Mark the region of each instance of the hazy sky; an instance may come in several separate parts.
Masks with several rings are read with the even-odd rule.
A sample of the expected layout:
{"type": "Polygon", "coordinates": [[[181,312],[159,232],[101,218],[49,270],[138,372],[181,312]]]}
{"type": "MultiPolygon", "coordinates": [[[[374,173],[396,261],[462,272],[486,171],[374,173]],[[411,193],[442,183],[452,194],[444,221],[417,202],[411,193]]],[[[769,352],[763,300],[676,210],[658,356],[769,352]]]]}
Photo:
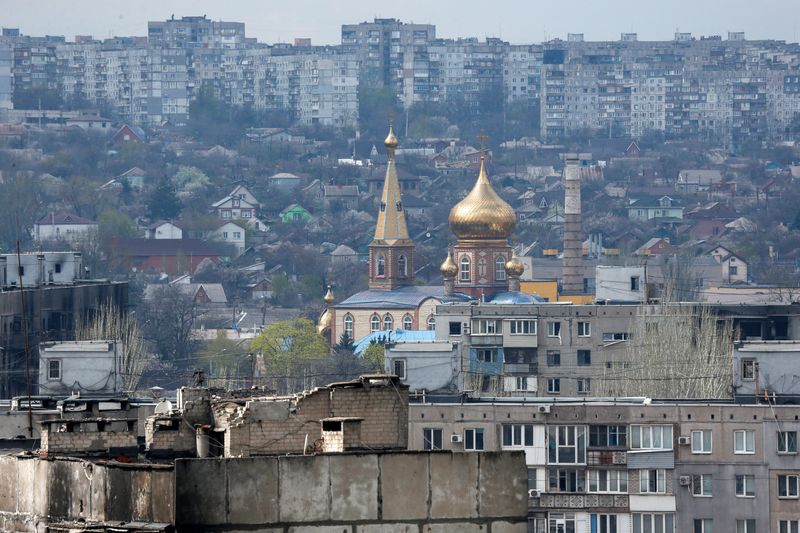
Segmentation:
{"type": "Polygon", "coordinates": [[[407,21],[436,24],[439,37],[500,37],[513,43],[530,43],[558,37],[565,38],[568,32],[584,33],[586,40],[618,40],[620,32],[637,32],[640,40],[670,40],[676,29],[698,35],[725,34],[729,31],[745,31],[748,39],[771,38],[797,42],[800,23],[800,0],[458,0],[405,0],[394,2],[378,2],[363,0],[160,0],[5,0],[0,0],[0,26],[18,27],[27,35],[65,35],[69,41],[77,34],[90,34],[96,37],[146,35],[148,21],[191,15],[206,15],[213,19],[245,22],[247,35],[265,42],[289,42],[296,37],[311,37],[314,44],[337,44],[340,39],[340,24],[370,20],[374,17],[392,17],[407,21]]]}

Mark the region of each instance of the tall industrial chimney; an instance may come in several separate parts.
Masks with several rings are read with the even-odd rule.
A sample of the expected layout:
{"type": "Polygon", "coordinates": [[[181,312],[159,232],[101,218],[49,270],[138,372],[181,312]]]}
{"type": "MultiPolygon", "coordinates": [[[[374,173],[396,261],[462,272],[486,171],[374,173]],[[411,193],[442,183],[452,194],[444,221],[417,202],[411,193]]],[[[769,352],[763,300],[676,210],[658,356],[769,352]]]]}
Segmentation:
{"type": "Polygon", "coordinates": [[[582,236],[581,213],[581,198],[580,183],[581,171],[579,154],[569,152],[565,157],[564,177],[565,181],[565,197],[564,210],[565,222],[563,250],[562,277],[562,293],[566,295],[584,294],[584,287],[582,263],[582,236]]]}

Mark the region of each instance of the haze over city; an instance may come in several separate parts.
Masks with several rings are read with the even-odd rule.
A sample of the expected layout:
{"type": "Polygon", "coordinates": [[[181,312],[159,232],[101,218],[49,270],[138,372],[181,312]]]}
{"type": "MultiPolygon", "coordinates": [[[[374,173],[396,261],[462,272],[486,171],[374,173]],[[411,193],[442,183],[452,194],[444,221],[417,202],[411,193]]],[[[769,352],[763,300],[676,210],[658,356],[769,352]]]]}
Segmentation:
{"type": "Polygon", "coordinates": [[[223,2],[212,0],[171,0],[167,2],[148,1],[135,3],[121,1],[76,0],[68,2],[60,0],[1,0],[0,25],[19,27],[31,35],[57,34],[69,36],[90,34],[99,38],[145,34],[148,21],[191,15],[204,14],[215,20],[233,20],[245,22],[248,35],[264,42],[290,42],[297,37],[310,37],[314,44],[335,44],[339,42],[339,25],[381,17],[396,17],[409,22],[436,24],[438,36],[448,38],[469,36],[480,37],[498,37],[513,43],[538,42],[558,37],[565,38],[567,33],[584,33],[587,40],[614,40],[623,32],[637,32],[641,40],[669,40],[676,30],[701,35],[723,35],[730,31],[745,31],[750,39],[777,39],[797,42],[800,22],[800,10],[795,0],[763,0],[756,2],[745,0],[674,0],[669,2],[657,0],[568,0],[556,2],[509,0],[490,2],[474,0],[454,1],[408,0],[396,3],[361,0],[342,0],[334,2],[315,0],[301,0],[285,3],[272,0],[234,0],[223,2]]]}

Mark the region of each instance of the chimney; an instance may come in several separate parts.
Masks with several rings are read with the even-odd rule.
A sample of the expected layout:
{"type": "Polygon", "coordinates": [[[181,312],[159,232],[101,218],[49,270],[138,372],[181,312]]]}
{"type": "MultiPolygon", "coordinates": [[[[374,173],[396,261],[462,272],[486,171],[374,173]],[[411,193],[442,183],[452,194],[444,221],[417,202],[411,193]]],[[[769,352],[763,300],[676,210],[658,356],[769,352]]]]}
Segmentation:
{"type": "Polygon", "coordinates": [[[581,200],[580,184],[581,170],[579,162],[579,153],[569,153],[564,155],[566,164],[564,169],[565,189],[564,213],[565,219],[564,240],[562,272],[562,289],[564,294],[572,295],[583,294],[584,288],[582,266],[582,251],[581,200]]]}

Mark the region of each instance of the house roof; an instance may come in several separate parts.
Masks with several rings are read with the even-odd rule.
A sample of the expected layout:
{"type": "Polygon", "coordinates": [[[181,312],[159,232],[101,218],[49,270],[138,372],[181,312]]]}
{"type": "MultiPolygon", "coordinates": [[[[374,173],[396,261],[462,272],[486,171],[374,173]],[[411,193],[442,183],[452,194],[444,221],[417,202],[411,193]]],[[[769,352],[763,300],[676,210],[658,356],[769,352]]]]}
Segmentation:
{"type": "Polygon", "coordinates": [[[146,172],[139,167],[135,166],[123,173],[116,177],[120,178],[134,176],[139,176],[143,177],[146,176],[146,172]]]}
{"type": "Polygon", "coordinates": [[[292,211],[299,210],[304,212],[310,214],[306,209],[299,204],[295,203],[293,203],[281,211],[280,214],[284,214],[292,211]]]}
{"type": "Polygon", "coordinates": [[[96,225],[97,222],[79,216],[73,213],[66,212],[50,213],[42,217],[35,223],[40,226],[47,225],[96,225]]]}
{"type": "Polygon", "coordinates": [[[347,197],[358,196],[358,186],[354,185],[328,185],[323,187],[325,197],[347,197]]]}
{"type": "Polygon", "coordinates": [[[391,290],[369,289],[355,294],[334,306],[338,309],[364,308],[369,309],[416,309],[425,299],[432,298],[443,300],[445,296],[444,287],[440,286],[406,286],[391,290]]]}
{"type": "Polygon", "coordinates": [[[191,255],[195,256],[218,257],[219,253],[215,251],[205,242],[195,239],[145,239],[133,238],[131,239],[119,239],[113,242],[110,247],[114,254],[126,256],[175,256],[180,255],[187,256],[191,255]]]}
{"type": "Polygon", "coordinates": [[[351,256],[358,255],[356,251],[350,247],[343,244],[338,245],[330,254],[332,256],[351,256]]]}
{"type": "MultiPolygon", "coordinates": [[[[224,198],[212,204],[212,207],[217,208],[222,206],[229,201],[235,200],[232,196],[229,195],[224,198]]],[[[236,198],[240,203],[239,208],[253,208],[257,207],[246,200],[236,198]]]]}
{"type": "Polygon", "coordinates": [[[722,173],[718,170],[696,169],[684,169],[679,172],[678,179],[678,183],[685,183],[708,184],[717,183],[721,182],[723,178],[722,173]]]}
{"type": "Polygon", "coordinates": [[[153,230],[157,229],[157,228],[166,224],[171,224],[178,228],[183,229],[182,222],[177,220],[159,220],[154,222],[148,226],[148,229],[153,230]]]}
{"type": "Polygon", "coordinates": [[[272,180],[288,180],[286,179],[295,180],[301,180],[302,178],[294,174],[290,173],[283,172],[279,172],[268,177],[267,179],[272,180]]]}

